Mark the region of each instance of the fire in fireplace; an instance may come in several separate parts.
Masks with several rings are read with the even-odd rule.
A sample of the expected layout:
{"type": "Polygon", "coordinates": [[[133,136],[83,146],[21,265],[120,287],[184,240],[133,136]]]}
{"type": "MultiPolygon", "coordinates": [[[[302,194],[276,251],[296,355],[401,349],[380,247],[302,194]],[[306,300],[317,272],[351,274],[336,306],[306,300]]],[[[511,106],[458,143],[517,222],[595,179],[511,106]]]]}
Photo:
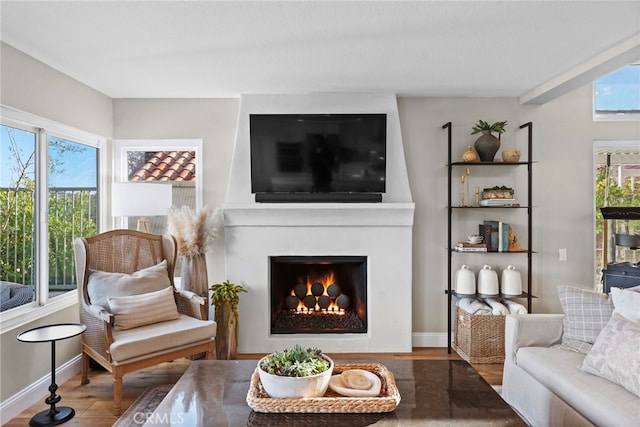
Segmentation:
{"type": "Polygon", "coordinates": [[[326,256],[322,257],[294,256],[270,257],[271,273],[271,334],[313,333],[367,333],[366,296],[367,286],[366,271],[367,257],[351,256],[326,256]]]}

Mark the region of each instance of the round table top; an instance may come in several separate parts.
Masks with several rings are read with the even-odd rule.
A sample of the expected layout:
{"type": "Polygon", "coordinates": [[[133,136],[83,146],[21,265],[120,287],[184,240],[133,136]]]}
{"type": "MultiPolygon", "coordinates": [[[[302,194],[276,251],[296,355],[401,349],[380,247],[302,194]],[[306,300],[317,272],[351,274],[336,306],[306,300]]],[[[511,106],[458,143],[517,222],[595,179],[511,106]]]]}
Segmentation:
{"type": "Polygon", "coordinates": [[[57,324],[47,325],[31,329],[20,333],[17,337],[18,340],[24,342],[44,342],[62,340],[76,336],[82,333],[86,330],[86,325],[79,323],[64,323],[62,324],[57,324]]]}

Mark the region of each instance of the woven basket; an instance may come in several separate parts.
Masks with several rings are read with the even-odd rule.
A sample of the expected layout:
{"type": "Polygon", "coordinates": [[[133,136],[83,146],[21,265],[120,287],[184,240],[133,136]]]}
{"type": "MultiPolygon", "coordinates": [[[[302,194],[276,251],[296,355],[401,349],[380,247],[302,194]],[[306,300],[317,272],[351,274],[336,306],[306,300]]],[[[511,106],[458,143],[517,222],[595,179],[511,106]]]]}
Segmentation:
{"type": "Polygon", "coordinates": [[[499,315],[473,315],[464,310],[456,307],[456,312],[454,325],[455,333],[453,348],[462,358],[470,363],[484,364],[499,363],[503,363],[505,355],[504,338],[505,316],[499,315]]]}
{"type": "Polygon", "coordinates": [[[252,374],[250,387],[246,399],[248,405],[256,412],[271,413],[382,413],[394,411],[400,401],[400,395],[393,374],[383,364],[335,364],[333,374],[339,374],[348,369],[362,369],[372,372],[380,377],[382,385],[380,394],[375,397],[344,397],[329,388],[323,397],[313,398],[270,398],[262,387],[257,369],[252,374]]]}

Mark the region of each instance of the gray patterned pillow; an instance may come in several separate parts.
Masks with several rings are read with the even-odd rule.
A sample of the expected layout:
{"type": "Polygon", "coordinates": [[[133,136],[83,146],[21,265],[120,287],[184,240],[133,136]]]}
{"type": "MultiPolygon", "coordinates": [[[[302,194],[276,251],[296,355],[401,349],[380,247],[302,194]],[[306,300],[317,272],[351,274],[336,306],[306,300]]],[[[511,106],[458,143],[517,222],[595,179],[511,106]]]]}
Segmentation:
{"type": "Polygon", "coordinates": [[[558,291],[559,299],[565,315],[563,321],[563,332],[561,348],[587,354],[601,331],[610,319],[614,309],[612,301],[608,294],[583,289],[569,286],[559,286],[558,291]]]}
{"type": "Polygon", "coordinates": [[[640,397],[640,350],[640,325],[630,321],[618,313],[614,313],[611,319],[605,326],[596,340],[591,350],[585,357],[580,368],[584,371],[604,378],[621,386],[640,397]]]}

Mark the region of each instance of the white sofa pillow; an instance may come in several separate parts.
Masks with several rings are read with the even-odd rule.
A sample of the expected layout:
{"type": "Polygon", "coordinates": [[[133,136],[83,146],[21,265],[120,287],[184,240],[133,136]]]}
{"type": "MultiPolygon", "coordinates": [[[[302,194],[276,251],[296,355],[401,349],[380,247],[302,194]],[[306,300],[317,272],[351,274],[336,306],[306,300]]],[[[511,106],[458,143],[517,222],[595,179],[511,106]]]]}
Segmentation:
{"type": "Polygon", "coordinates": [[[107,296],[125,296],[141,294],[159,290],[171,286],[168,274],[166,259],[158,264],[135,272],[131,274],[106,272],[91,269],[87,285],[87,290],[91,304],[99,305],[108,310],[109,306],[107,296]]]}
{"type": "Polygon", "coordinates": [[[636,291],[635,288],[627,289],[615,288],[611,288],[611,295],[616,312],[617,312],[629,320],[636,323],[640,323],[640,292],[636,291]]]}
{"type": "Polygon", "coordinates": [[[615,311],[613,316],[600,333],[592,348],[585,357],[580,367],[584,371],[604,378],[621,386],[640,397],[640,325],[629,320],[615,311]]]}
{"type": "Polygon", "coordinates": [[[174,320],[178,318],[178,312],[174,297],[174,287],[168,287],[159,291],[136,295],[115,297],[108,297],[109,309],[115,316],[114,325],[121,329],[129,329],[141,326],[170,320],[174,320]]]}

